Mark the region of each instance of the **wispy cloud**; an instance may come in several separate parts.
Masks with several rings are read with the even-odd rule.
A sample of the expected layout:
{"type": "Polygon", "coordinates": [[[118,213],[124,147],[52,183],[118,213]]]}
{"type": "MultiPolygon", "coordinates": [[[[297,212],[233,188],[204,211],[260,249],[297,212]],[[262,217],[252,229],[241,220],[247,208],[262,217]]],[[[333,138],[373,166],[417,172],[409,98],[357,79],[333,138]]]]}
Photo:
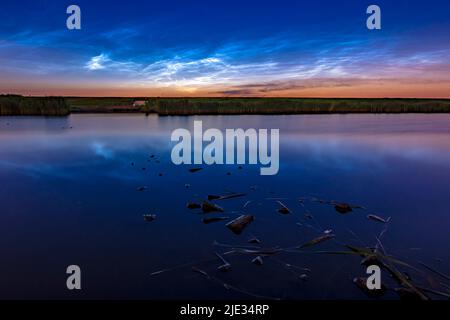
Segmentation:
{"type": "Polygon", "coordinates": [[[111,59],[108,54],[102,53],[100,55],[94,56],[85,64],[85,68],[91,71],[94,71],[106,69],[110,72],[115,73],[113,72],[130,73],[135,74],[139,72],[139,69],[143,67],[141,64],[130,61],[119,61],[111,59]]]}
{"type": "Polygon", "coordinates": [[[86,65],[85,67],[90,70],[100,70],[105,68],[105,63],[106,63],[111,60],[104,54],[100,54],[100,55],[93,57],[90,60],[86,65]]]}
{"type": "MultiPolygon", "coordinates": [[[[132,25],[93,35],[81,34],[80,41],[71,42],[66,33],[51,31],[38,35],[27,32],[18,33],[0,42],[0,70],[3,74],[13,75],[18,82],[22,79],[31,79],[30,75],[39,76],[42,83],[51,82],[59,85],[63,84],[81,83],[85,86],[105,84],[115,87],[149,89],[162,88],[181,92],[232,95],[269,95],[273,93],[301,91],[313,88],[344,88],[365,85],[377,86],[380,81],[402,83],[409,81],[430,83],[430,79],[444,83],[450,82],[450,44],[441,42],[437,44],[422,46],[409,36],[365,37],[350,34],[342,36],[326,36],[310,39],[296,33],[283,33],[266,37],[229,39],[215,46],[208,46],[197,44],[182,44],[177,47],[152,46],[142,40],[142,30],[132,25]]],[[[0,78],[0,89],[5,88],[0,78]]]]}
{"type": "Polygon", "coordinates": [[[450,53],[450,48],[431,51],[414,52],[406,56],[397,52],[395,46],[386,46],[378,47],[379,43],[354,40],[350,42],[345,40],[331,43],[315,41],[315,45],[322,49],[310,51],[303,51],[293,45],[289,46],[289,41],[283,38],[282,45],[277,46],[275,42],[271,48],[270,41],[278,41],[279,38],[226,44],[208,56],[201,56],[201,52],[181,54],[148,63],[142,58],[138,61],[126,61],[114,60],[108,55],[102,54],[92,57],[86,64],[87,69],[94,71],[107,69],[108,73],[121,73],[128,76],[123,81],[130,85],[134,84],[143,87],[205,88],[217,86],[227,88],[215,92],[226,94],[241,94],[250,92],[269,93],[273,91],[320,87],[338,87],[351,86],[358,82],[367,83],[385,79],[397,80],[415,77],[422,78],[428,73],[430,77],[440,76],[444,79],[449,79],[448,73],[444,72],[450,68],[447,57],[450,53]],[[253,48],[260,46],[260,41],[264,43],[260,53],[255,52],[253,48]],[[269,57],[264,55],[266,47],[271,49],[269,57]],[[251,58],[248,51],[252,52],[251,58]]]}

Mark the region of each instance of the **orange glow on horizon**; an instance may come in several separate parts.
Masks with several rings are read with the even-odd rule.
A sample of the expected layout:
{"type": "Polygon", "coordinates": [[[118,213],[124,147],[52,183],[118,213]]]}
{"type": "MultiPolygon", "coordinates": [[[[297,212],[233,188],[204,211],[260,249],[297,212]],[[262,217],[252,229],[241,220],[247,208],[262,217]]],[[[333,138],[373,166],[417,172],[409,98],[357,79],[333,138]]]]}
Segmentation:
{"type": "Polygon", "coordinates": [[[33,84],[25,88],[22,85],[13,87],[6,87],[0,86],[0,94],[18,94],[30,96],[62,96],[111,97],[293,97],[304,98],[308,97],[327,98],[421,98],[450,99],[450,82],[432,83],[395,83],[387,82],[354,84],[349,86],[323,87],[281,90],[274,90],[267,92],[256,90],[239,94],[227,94],[222,92],[229,90],[239,89],[239,87],[233,87],[229,88],[219,87],[180,88],[164,88],[122,87],[118,86],[102,87],[86,87],[48,84],[43,87],[33,84]]]}

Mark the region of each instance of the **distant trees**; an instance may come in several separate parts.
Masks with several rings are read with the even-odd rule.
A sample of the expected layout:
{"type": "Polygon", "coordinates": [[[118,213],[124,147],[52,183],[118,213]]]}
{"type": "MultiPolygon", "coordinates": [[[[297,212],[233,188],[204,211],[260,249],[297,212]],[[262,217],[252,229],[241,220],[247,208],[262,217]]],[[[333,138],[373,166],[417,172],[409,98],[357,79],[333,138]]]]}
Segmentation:
{"type": "Polygon", "coordinates": [[[450,100],[446,99],[342,99],[284,98],[149,98],[143,111],[150,113],[153,112],[162,115],[182,115],[205,114],[312,114],[345,113],[450,113],[450,100]]]}
{"type": "Polygon", "coordinates": [[[70,109],[64,98],[60,97],[26,97],[18,95],[0,95],[0,115],[34,115],[57,116],[62,116],[70,114],[70,109]]]}
{"type": "Polygon", "coordinates": [[[226,114],[312,114],[345,113],[450,113],[450,99],[364,99],[278,98],[136,98],[97,98],[75,97],[26,97],[18,95],[0,95],[0,115],[28,115],[61,116],[67,115],[73,112],[101,112],[105,113],[120,112],[131,112],[154,113],[162,115],[226,114]],[[133,105],[137,100],[143,103],[133,105]]]}

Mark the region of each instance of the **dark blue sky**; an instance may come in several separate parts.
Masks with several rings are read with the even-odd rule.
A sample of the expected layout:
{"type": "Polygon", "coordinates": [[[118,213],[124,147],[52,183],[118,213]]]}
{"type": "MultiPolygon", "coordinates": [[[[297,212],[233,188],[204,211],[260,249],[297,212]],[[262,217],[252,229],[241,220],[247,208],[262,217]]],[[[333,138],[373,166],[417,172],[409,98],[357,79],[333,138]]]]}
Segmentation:
{"type": "Polygon", "coordinates": [[[0,15],[0,91],[39,94],[109,95],[118,92],[122,95],[252,95],[345,96],[366,90],[368,96],[407,96],[419,87],[430,86],[430,80],[437,81],[436,85],[423,91],[419,96],[444,96],[450,94],[441,91],[449,89],[450,27],[450,1],[439,0],[419,1],[366,1],[357,0],[335,1],[327,0],[305,1],[134,1],[7,1],[2,4],[0,15]],[[82,14],[82,30],[70,31],[66,29],[66,8],[71,4],[80,5],[82,14]],[[371,4],[380,5],[382,12],[382,30],[370,31],[366,28],[366,8],[371,4]]]}

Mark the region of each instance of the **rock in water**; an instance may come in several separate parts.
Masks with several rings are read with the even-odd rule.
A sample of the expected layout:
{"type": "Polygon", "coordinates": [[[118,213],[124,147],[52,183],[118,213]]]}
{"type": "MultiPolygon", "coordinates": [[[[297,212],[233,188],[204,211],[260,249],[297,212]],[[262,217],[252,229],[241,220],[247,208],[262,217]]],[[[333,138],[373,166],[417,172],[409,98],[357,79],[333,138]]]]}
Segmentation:
{"type": "Polygon", "coordinates": [[[345,214],[350,212],[353,211],[351,206],[349,204],[345,203],[336,203],[334,207],[336,211],[342,214],[345,214]]]}
{"type": "Polygon", "coordinates": [[[241,234],[245,227],[255,220],[253,215],[241,215],[241,216],[235,219],[227,224],[226,225],[233,233],[237,234],[241,234]]]}
{"type": "Polygon", "coordinates": [[[189,202],[191,203],[189,203],[185,206],[189,209],[197,209],[201,208],[201,205],[197,203],[189,202]]]}
{"type": "Polygon", "coordinates": [[[290,210],[286,207],[282,207],[278,209],[278,212],[282,214],[289,214],[290,212],[290,210]]]}
{"type": "Polygon", "coordinates": [[[280,206],[280,207],[277,211],[282,214],[287,214],[291,213],[290,209],[280,201],[277,201],[277,202],[280,206]]]}
{"type": "Polygon", "coordinates": [[[156,220],[156,215],[152,214],[146,214],[144,215],[143,216],[145,221],[150,222],[156,220]]]}
{"type": "Polygon", "coordinates": [[[212,203],[205,201],[202,204],[202,209],[204,213],[219,212],[224,212],[224,209],[219,206],[216,205],[212,203]]]}

